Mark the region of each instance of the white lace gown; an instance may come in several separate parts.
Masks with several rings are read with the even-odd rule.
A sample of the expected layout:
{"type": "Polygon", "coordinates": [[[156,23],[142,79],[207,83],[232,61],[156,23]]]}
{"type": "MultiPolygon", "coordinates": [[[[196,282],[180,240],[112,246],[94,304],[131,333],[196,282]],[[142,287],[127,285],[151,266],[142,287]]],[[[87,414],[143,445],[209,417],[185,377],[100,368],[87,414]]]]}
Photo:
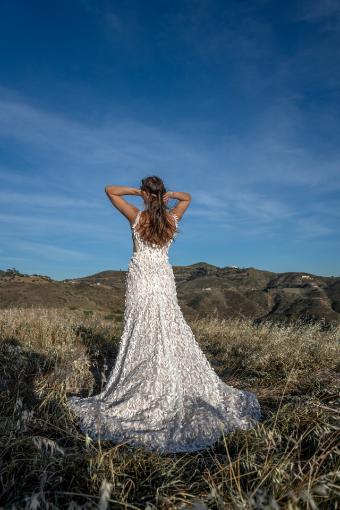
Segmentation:
{"type": "MultiPolygon", "coordinates": [[[[224,383],[215,372],[196,340],[180,309],[173,270],[168,258],[168,250],[178,231],[164,248],[144,242],[136,230],[141,211],[140,210],[131,228],[133,243],[133,252],[126,276],[124,327],[115,364],[101,394],[85,398],[74,396],[68,398],[68,402],[79,421],[79,428],[94,440],[111,440],[116,443],[125,442],[133,446],[142,447],[162,453],[192,452],[211,446],[221,437],[222,431],[226,433],[238,429],[249,429],[254,427],[261,417],[260,405],[255,395],[250,392],[239,390],[224,383]]],[[[173,214],[177,229],[179,219],[173,214]]]]}

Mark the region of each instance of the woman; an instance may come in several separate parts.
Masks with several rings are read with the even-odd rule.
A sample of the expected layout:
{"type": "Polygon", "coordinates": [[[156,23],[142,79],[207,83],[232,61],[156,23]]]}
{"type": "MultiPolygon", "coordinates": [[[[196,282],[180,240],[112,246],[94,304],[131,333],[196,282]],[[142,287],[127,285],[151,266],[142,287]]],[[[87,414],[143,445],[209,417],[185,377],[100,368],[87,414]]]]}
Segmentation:
{"type": "Polygon", "coordinates": [[[104,389],[100,394],[86,398],[74,396],[67,399],[72,409],[79,418],[81,430],[93,439],[107,439],[165,453],[196,451],[212,445],[220,438],[222,432],[252,428],[261,417],[260,405],[254,394],[228,386],[219,378],[201,349],[184,317],[178,304],[174,274],[168,258],[168,250],[178,233],[178,223],[191,202],[191,194],[182,192],[167,192],[162,180],[155,175],[142,180],[140,189],[117,186],[107,186],[105,190],[113,205],[130,221],[133,244],[133,254],[129,264],[126,279],[124,326],[116,362],[104,389]],[[143,197],[145,209],[141,211],[123,199],[121,195],[139,195],[143,197]],[[171,197],[179,200],[172,210],[168,211],[167,202],[171,197]]]}

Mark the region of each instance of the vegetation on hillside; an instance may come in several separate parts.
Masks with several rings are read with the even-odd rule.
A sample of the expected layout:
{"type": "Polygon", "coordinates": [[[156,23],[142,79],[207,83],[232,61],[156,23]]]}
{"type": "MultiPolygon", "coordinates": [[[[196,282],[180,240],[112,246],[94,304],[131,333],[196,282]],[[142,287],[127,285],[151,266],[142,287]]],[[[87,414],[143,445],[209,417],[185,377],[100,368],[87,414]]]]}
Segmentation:
{"type": "MultiPolygon", "coordinates": [[[[190,321],[214,315],[228,319],[232,317],[251,318],[257,323],[268,321],[282,323],[301,321],[310,323],[323,321],[324,328],[340,325],[340,277],[314,275],[310,273],[294,272],[276,273],[255,268],[219,267],[202,262],[186,266],[173,266],[179,303],[186,319],[190,321]]],[[[104,315],[111,313],[123,314],[127,271],[119,270],[109,270],[86,276],[58,281],[47,276],[34,274],[26,275],[13,268],[0,272],[0,308],[18,307],[23,308],[37,307],[62,308],[82,311],[90,309],[104,315]]]]}

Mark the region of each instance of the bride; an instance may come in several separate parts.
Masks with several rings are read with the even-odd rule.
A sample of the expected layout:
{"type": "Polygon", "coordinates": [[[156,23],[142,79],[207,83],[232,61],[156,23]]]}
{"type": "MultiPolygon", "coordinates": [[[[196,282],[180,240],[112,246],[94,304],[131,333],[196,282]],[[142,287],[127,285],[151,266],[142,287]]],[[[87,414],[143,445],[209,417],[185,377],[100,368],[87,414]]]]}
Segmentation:
{"type": "Polygon", "coordinates": [[[130,221],[133,251],[126,277],[124,327],[115,364],[102,392],[94,396],[83,398],[74,395],[67,399],[72,410],[79,420],[79,428],[94,440],[110,440],[163,453],[192,452],[211,446],[220,438],[223,432],[253,428],[261,418],[261,410],[256,396],[252,393],[229,386],[222,381],[212,367],[201,349],[183,315],[177,299],[176,286],[173,270],[168,257],[168,251],[178,232],[178,223],[191,203],[190,193],[166,191],[163,181],[157,176],[150,176],[142,179],[140,189],[121,186],[107,186],[104,190],[114,206],[130,221]],[[122,195],[138,195],[143,197],[145,208],[141,211],[124,199],[122,195]],[[171,197],[178,201],[173,209],[169,210],[167,203],[171,197]]]}

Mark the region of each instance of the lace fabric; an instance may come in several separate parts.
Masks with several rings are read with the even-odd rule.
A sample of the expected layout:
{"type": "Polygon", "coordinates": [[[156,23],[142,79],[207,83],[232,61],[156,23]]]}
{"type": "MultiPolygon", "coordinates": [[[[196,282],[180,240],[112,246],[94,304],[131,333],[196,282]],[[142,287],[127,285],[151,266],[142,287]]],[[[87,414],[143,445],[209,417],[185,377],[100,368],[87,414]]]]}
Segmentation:
{"type": "Polygon", "coordinates": [[[126,275],[125,294],[124,327],[115,364],[102,392],[94,396],[83,398],[71,395],[67,400],[73,412],[79,419],[79,428],[94,440],[111,440],[116,443],[125,442],[131,445],[163,453],[194,452],[213,445],[221,436],[222,432],[230,432],[236,429],[251,429],[261,418],[261,410],[257,398],[253,393],[237,389],[224,383],[216,373],[201,349],[183,315],[177,299],[177,292],[174,274],[168,256],[169,249],[177,234],[178,218],[174,213],[176,232],[165,247],[158,247],[144,242],[136,230],[141,210],[131,228],[133,244],[133,252],[126,275]]]}

